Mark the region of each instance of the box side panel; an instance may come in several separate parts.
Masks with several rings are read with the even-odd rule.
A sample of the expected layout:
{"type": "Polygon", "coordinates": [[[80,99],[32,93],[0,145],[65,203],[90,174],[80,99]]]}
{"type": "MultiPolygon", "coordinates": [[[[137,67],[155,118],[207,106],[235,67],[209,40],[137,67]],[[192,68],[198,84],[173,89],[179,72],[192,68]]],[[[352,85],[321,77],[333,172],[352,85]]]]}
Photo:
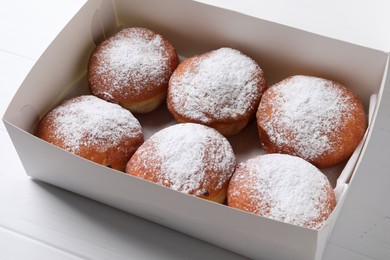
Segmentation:
{"type": "MultiPolygon", "coordinates": [[[[162,201],[161,205],[169,212],[165,212],[149,202],[143,191],[132,193],[125,197],[138,197],[146,198],[145,201],[140,201],[135,205],[130,201],[116,199],[128,193],[117,189],[119,183],[123,184],[123,181],[116,181],[111,185],[115,190],[107,190],[101,195],[102,187],[92,187],[92,191],[85,192],[86,183],[104,183],[108,181],[92,174],[88,176],[86,172],[94,172],[91,170],[71,169],[68,165],[74,164],[77,160],[87,164],[91,163],[71,155],[69,162],[62,162],[61,158],[70,155],[34,137],[31,141],[31,136],[22,130],[16,129],[11,125],[7,124],[10,134],[24,165],[30,175],[64,188],[136,214],[172,228],[240,253],[254,257],[258,255],[269,257],[277,252],[282,258],[295,256],[299,259],[303,259],[312,253],[317,248],[318,250],[316,254],[320,254],[325,246],[334,221],[340,208],[341,200],[327,222],[326,226],[320,232],[312,231],[320,237],[316,239],[315,234],[309,234],[311,238],[307,242],[307,235],[302,234],[299,241],[293,238],[300,232],[299,228],[291,230],[285,228],[285,224],[279,227],[280,223],[276,224],[272,221],[264,222],[244,221],[248,226],[238,227],[230,223],[241,221],[237,218],[233,222],[226,217],[227,213],[222,213],[207,209],[206,213],[202,212],[194,213],[187,210],[180,213],[172,206],[176,204],[171,201],[162,201]],[[186,225],[187,219],[191,219],[191,223],[201,223],[206,229],[199,229],[199,225],[186,225]],[[215,215],[217,220],[203,217],[211,213],[216,214],[223,214],[224,218],[220,218],[221,215],[215,215]],[[43,170],[46,166],[55,170],[53,174],[43,170]],[[80,182],[82,177],[87,178],[80,187],[74,181],[80,182]],[[252,225],[257,226],[259,230],[253,234],[249,233],[254,230],[252,225]],[[249,236],[251,242],[244,244],[238,241],[247,241],[249,236]],[[272,233],[276,237],[265,236],[268,233],[272,233]],[[76,176],[70,176],[69,171],[76,173],[76,176]],[[54,154],[60,152],[59,156],[54,159],[54,154]],[[286,249],[282,251],[277,251],[282,247],[286,249]],[[35,154],[38,149],[43,152],[35,154]],[[276,232],[277,228],[285,230],[276,232]],[[63,168],[66,172],[58,171],[63,168]],[[141,211],[136,211],[138,206],[141,211]],[[177,224],[183,222],[181,226],[177,224]],[[308,243],[312,242],[311,247],[308,243]],[[160,218],[164,219],[162,223],[160,218]],[[256,244],[261,244],[261,247],[256,244]]],[[[160,111],[158,118],[168,116],[160,111]]],[[[342,199],[345,189],[338,194],[342,199]]],[[[108,178],[116,178],[110,173],[108,178]]],[[[131,186],[131,180],[125,185],[131,186]]],[[[344,170],[351,172],[353,169],[344,170]]]]}
{"type": "MultiPolygon", "coordinates": [[[[318,231],[307,229],[271,220],[229,208],[223,205],[214,203],[174,191],[120,172],[108,169],[62,150],[28,134],[20,129],[11,129],[11,137],[14,142],[24,166],[28,170],[28,174],[33,177],[123,210],[163,225],[254,259],[313,259],[315,253],[318,231]]],[[[14,126],[7,124],[7,128],[14,126]]]]}
{"type": "Polygon", "coordinates": [[[90,53],[94,47],[91,29],[91,24],[100,18],[95,16],[96,10],[100,6],[99,1],[88,1],[58,35],[42,55],[32,69],[18,90],[8,108],[4,116],[4,120],[12,122],[15,125],[27,131],[32,132],[37,119],[55,104],[56,104],[70,93],[74,87],[75,82],[79,81],[85,74],[90,53]]]}
{"type": "Polygon", "coordinates": [[[255,59],[264,70],[268,84],[273,84],[291,75],[298,74],[306,74],[323,77],[339,81],[351,88],[362,98],[367,106],[369,96],[373,93],[378,93],[384,66],[386,62],[386,53],[362,47],[325,37],[320,36],[300,30],[215,7],[191,1],[167,0],[162,6],[158,0],[144,1],[132,1],[132,5],[126,0],[115,0],[118,17],[118,23],[124,27],[133,26],[146,26],[165,35],[174,45],[180,54],[187,57],[225,46],[239,49],[255,59]]]}
{"type": "Polygon", "coordinates": [[[387,69],[384,79],[383,92],[381,92],[379,105],[375,114],[375,121],[369,136],[369,141],[366,146],[363,154],[360,158],[359,165],[350,183],[349,191],[331,237],[333,243],[363,255],[368,255],[376,259],[387,259],[390,254],[390,217],[390,210],[388,203],[384,203],[385,199],[390,197],[390,189],[387,187],[390,182],[390,176],[389,172],[390,166],[389,156],[390,138],[390,76],[387,69]]]}

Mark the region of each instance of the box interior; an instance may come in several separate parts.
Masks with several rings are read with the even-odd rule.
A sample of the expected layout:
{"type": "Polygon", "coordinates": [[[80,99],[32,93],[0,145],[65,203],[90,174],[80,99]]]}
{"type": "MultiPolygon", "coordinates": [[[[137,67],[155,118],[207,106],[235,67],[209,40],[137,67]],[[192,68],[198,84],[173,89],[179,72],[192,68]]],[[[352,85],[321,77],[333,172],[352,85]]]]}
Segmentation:
{"type": "MultiPolygon", "coordinates": [[[[250,257],[305,259],[318,258],[321,254],[341,206],[338,205],[325,226],[319,231],[302,228],[256,216],[170,190],[97,165],[52,146],[31,135],[39,118],[65,98],[89,93],[86,80],[86,70],[89,56],[95,45],[122,28],[133,26],[147,27],[162,34],[171,41],[183,58],[225,46],[239,49],[256,60],[265,73],[269,86],[291,75],[302,74],[317,76],[339,81],[352,89],[364,103],[367,113],[375,110],[376,99],[380,102],[382,79],[386,74],[387,53],[328,38],[274,23],[192,1],[169,0],[162,3],[156,0],[146,1],[129,1],[121,0],[111,1],[89,0],[62,31],[40,58],[21,86],[6,112],[4,121],[28,175],[111,205],[188,234],[250,257]],[[68,167],[60,170],[61,165],[68,167]],[[37,149],[43,153],[34,153],[37,149]]],[[[260,142],[252,142],[258,139],[253,121],[242,133],[229,139],[235,149],[239,162],[262,152],[260,142]]],[[[346,191],[349,178],[356,166],[360,149],[349,162],[324,171],[339,194],[339,200],[346,191]]],[[[175,123],[164,105],[151,114],[139,117],[146,138],[159,129],[175,123]]]]}

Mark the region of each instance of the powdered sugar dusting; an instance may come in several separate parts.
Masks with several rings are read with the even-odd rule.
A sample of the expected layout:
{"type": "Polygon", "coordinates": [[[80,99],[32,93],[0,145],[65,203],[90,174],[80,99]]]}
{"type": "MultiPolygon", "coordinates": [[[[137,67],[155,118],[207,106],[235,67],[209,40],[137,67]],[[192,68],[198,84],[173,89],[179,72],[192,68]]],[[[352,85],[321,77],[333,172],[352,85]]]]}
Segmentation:
{"type": "Polygon", "coordinates": [[[170,92],[172,104],[177,112],[191,119],[199,120],[201,122],[206,123],[216,119],[235,119],[245,114],[260,99],[259,74],[261,70],[257,64],[251,59],[238,51],[230,48],[221,48],[210,53],[206,56],[198,56],[194,61],[194,66],[190,66],[184,73],[177,76],[173,75],[170,82],[170,92]]]}
{"type": "Polygon", "coordinates": [[[86,95],[71,99],[52,110],[48,115],[52,118],[56,130],[55,135],[64,141],[65,149],[71,152],[77,152],[81,146],[85,146],[89,147],[95,145],[104,149],[108,147],[115,147],[124,136],[135,137],[142,134],[140,125],[137,119],[127,110],[118,105],[107,102],[91,95],[86,95]]]}
{"type": "MultiPolygon", "coordinates": [[[[250,192],[250,199],[253,204],[251,206],[257,208],[255,213],[263,216],[288,223],[317,229],[321,227],[323,222],[331,212],[333,208],[329,208],[327,189],[330,185],[327,179],[319,170],[309,163],[298,157],[280,154],[269,154],[256,157],[240,165],[246,171],[237,171],[233,176],[232,181],[244,183],[246,190],[250,192]]],[[[235,190],[231,196],[241,196],[240,190],[235,190]]]]}
{"type": "Polygon", "coordinates": [[[145,150],[145,145],[140,147],[137,153],[143,153],[144,163],[144,167],[153,168],[157,166],[160,170],[157,177],[159,184],[167,186],[175,190],[185,193],[199,195],[204,192],[198,188],[208,186],[206,174],[214,174],[213,178],[217,178],[216,189],[221,188],[223,184],[227,182],[233,172],[235,165],[235,156],[229,143],[223,136],[213,129],[197,124],[187,123],[185,124],[179,124],[163,129],[152,136],[147,142],[153,144],[153,149],[145,150]],[[156,165],[150,164],[157,161],[156,165]]]}
{"type": "Polygon", "coordinates": [[[271,118],[263,126],[271,140],[278,145],[292,145],[297,155],[308,160],[315,159],[326,151],[331,150],[332,144],[329,137],[337,128],[342,127],[341,122],[341,116],[349,116],[353,108],[347,104],[350,97],[343,95],[342,91],[334,85],[331,81],[319,78],[306,76],[294,76],[283,82],[275,88],[271,87],[276,94],[273,98],[274,105],[271,118]]]}
{"type": "Polygon", "coordinates": [[[102,46],[99,51],[94,54],[99,61],[99,63],[95,69],[97,75],[103,79],[110,80],[113,88],[120,90],[129,86],[129,82],[131,78],[132,91],[139,93],[152,82],[155,84],[162,84],[166,77],[168,57],[165,53],[163,40],[161,36],[157,34],[152,36],[145,33],[144,28],[129,28],[123,30],[105,42],[102,46]]]}

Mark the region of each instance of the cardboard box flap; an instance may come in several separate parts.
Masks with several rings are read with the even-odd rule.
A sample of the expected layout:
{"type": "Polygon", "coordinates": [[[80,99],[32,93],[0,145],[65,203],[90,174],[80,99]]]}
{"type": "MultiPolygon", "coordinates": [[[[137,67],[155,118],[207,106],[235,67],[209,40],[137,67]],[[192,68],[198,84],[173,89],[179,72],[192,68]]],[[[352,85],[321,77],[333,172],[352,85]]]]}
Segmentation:
{"type": "MultiPolygon", "coordinates": [[[[160,32],[173,42],[180,54],[187,57],[217,48],[225,46],[236,48],[243,51],[256,60],[266,73],[266,78],[269,84],[275,83],[288,76],[296,74],[307,74],[319,76],[339,81],[355,89],[359,97],[368,96],[378,91],[387,57],[387,53],[344,42],[264,20],[217,7],[192,1],[181,1],[169,0],[160,5],[158,0],[145,1],[145,3],[132,6],[127,4],[125,0],[115,1],[117,13],[116,20],[122,27],[147,25],[152,29],[160,32]]],[[[364,102],[367,107],[368,102],[364,102]]]]}
{"type": "Polygon", "coordinates": [[[40,117],[61,100],[70,91],[75,88],[75,84],[85,75],[89,56],[94,46],[91,40],[91,20],[97,9],[100,5],[96,2],[92,1],[88,1],[76,14],[71,21],[67,24],[41,56],[31,70],[19,88],[4,114],[4,120],[12,122],[16,126],[27,131],[31,132],[32,121],[40,117]]]}

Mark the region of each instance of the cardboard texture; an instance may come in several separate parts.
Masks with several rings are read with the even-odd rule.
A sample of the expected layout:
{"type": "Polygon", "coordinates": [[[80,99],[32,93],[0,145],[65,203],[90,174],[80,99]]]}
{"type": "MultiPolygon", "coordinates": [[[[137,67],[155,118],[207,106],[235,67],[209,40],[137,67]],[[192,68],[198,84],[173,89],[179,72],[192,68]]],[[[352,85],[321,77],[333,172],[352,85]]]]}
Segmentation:
{"type": "MultiPolygon", "coordinates": [[[[359,166],[365,147],[370,141],[370,133],[375,126],[375,118],[383,90],[386,86],[388,53],[324,37],[279,24],[193,1],[169,0],[162,3],[156,0],[144,1],[127,1],[89,0],[58,35],[37,62],[17,92],[3,118],[4,122],[28,175],[150,220],[254,259],[320,259],[333,226],[348,191],[348,181],[359,166]],[[334,185],[338,201],[338,205],[322,229],[317,231],[264,218],[180,193],[101,166],[66,152],[31,135],[40,117],[63,99],[87,93],[86,71],[89,55],[96,44],[120,29],[131,26],[143,26],[159,32],[169,39],[183,58],[225,46],[239,49],[257,61],[264,71],[269,85],[277,82],[292,74],[304,74],[318,76],[338,81],[350,87],[362,100],[371,119],[366,141],[362,143],[348,162],[325,172],[334,185]]],[[[262,152],[253,121],[240,135],[229,138],[240,162],[262,152]]],[[[163,104],[157,111],[139,118],[146,138],[159,129],[175,123],[163,104]]]]}

